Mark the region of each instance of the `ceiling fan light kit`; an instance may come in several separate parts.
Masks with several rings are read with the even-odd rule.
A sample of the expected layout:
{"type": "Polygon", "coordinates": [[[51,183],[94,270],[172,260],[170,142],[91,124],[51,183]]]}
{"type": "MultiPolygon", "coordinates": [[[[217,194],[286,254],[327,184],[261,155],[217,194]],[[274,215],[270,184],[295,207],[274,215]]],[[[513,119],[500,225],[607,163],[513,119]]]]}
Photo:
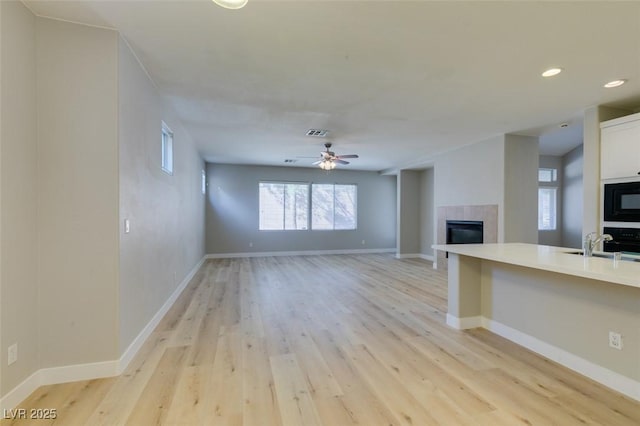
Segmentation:
{"type": "Polygon", "coordinates": [[[319,167],[323,170],[329,171],[335,169],[336,165],[336,163],[332,161],[326,160],[321,162],[320,161],[319,167]]]}
{"type": "Polygon", "coordinates": [[[318,165],[321,169],[328,171],[336,168],[337,163],[344,164],[349,164],[349,162],[342,159],[347,158],[359,158],[359,156],[355,154],[343,155],[336,155],[335,152],[329,150],[331,149],[332,143],[325,143],[324,145],[327,150],[320,152],[321,158],[319,161],[313,163],[314,165],[318,165]]]}
{"type": "Polygon", "coordinates": [[[229,9],[239,9],[245,6],[246,5],[248,0],[212,0],[214,3],[224,8],[229,9]]]}

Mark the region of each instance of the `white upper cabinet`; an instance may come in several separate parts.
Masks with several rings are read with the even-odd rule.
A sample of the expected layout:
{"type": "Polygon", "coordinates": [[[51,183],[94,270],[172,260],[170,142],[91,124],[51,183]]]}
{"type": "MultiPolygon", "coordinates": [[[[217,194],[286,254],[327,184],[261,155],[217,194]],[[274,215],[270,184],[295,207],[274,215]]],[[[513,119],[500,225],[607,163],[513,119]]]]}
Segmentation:
{"type": "Polygon", "coordinates": [[[640,177],[640,113],[631,115],[607,121],[601,123],[601,179],[640,177]]]}

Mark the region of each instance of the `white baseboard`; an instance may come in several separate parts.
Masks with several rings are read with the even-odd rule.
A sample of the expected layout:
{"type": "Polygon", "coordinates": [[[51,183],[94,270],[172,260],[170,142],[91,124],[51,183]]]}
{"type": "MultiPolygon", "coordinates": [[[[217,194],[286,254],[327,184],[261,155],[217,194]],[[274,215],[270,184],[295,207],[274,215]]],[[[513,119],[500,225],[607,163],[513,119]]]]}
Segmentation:
{"type": "Polygon", "coordinates": [[[120,373],[118,369],[118,361],[106,361],[102,362],[64,366],[40,369],[39,371],[41,378],[41,385],[46,385],[69,382],[116,376],[120,373]]]}
{"type": "Polygon", "coordinates": [[[47,385],[102,378],[115,376],[119,374],[118,367],[118,361],[107,361],[100,362],[39,369],[0,399],[0,412],[12,409],[17,406],[32,393],[40,387],[47,385]]]}
{"type": "Polygon", "coordinates": [[[257,257],[295,256],[324,255],[356,254],[396,253],[396,248],[389,248],[387,249],[355,249],[333,250],[318,250],[296,251],[285,251],[263,252],[226,253],[215,253],[205,255],[206,259],[240,258],[257,257]]]}
{"type": "Polygon", "coordinates": [[[419,253],[405,253],[401,254],[396,254],[396,258],[401,259],[419,258],[424,260],[433,261],[433,256],[428,255],[419,253]]]}
{"type": "Polygon", "coordinates": [[[39,369],[0,399],[0,413],[14,408],[41,386],[47,385],[117,376],[123,372],[155,328],[183,291],[207,258],[203,257],[185,278],[125,351],[119,360],[45,368],[39,369]]]}
{"type": "Polygon", "coordinates": [[[594,380],[633,399],[640,401],[640,382],[603,367],[590,361],[517,330],[493,320],[487,318],[483,318],[483,327],[522,346],[548,358],[568,368],[594,380]]]}
{"type": "Polygon", "coordinates": [[[483,322],[484,318],[481,316],[467,317],[459,318],[447,313],[446,318],[446,324],[454,328],[462,330],[467,329],[474,328],[483,327],[483,322]]]}
{"type": "Polygon", "coordinates": [[[163,305],[156,313],[149,322],[136,337],[124,352],[118,362],[118,374],[121,374],[126,368],[156,327],[172,306],[203,264],[206,258],[205,255],[182,281],[163,305]]]}
{"type": "Polygon", "coordinates": [[[8,410],[15,408],[35,390],[42,385],[40,372],[43,370],[39,370],[35,372],[21,383],[10,391],[0,399],[0,410],[3,414],[8,410]]]}
{"type": "Polygon", "coordinates": [[[493,320],[482,316],[460,318],[447,314],[446,323],[453,328],[464,329],[482,327],[515,343],[554,361],[595,381],[602,384],[631,398],[640,401],[640,382],[620,374],[602,366],[580,357],[563,349],[559,348],[532,336],[493,320]]]}

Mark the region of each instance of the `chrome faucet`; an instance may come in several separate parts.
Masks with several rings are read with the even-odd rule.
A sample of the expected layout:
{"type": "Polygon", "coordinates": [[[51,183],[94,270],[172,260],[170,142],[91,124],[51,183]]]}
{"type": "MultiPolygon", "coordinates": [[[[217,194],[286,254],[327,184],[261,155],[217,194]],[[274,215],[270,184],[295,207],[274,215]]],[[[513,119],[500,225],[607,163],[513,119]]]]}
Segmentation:
{"type": "Polygon", "coordinates": [[[613,239],[610,234],[604,234],[597,236],[596,232],[591,232],[585,236],[584,243],[584,257],[592,257],[593,251],[597,244],[601,241],[612,241],[613,239]]]}

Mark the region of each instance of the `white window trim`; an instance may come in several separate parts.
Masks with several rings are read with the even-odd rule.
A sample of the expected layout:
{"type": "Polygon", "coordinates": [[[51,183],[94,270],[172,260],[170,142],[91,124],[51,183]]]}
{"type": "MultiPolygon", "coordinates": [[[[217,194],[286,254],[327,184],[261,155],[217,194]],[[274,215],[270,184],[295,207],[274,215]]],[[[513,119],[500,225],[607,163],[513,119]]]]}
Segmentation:
{"type": "MultiPolygon", "coordinates": [[[[552,228],[540,228],[538,223],[538,232],[555,232],[559,230],[558,223],[559,219],[558,215],[559,207],[559,200],[560,190],[558,176],[558,169],[554,167],[540,167],[539,170],[548,170],[552,171],[552,181],[538,181],[538,194],[540,189],[555,189],[555,198],[554,202],[555,206],[555,216],[554,220],[555,226],[552,228]]],[[[538,210],[540,207],[538,205],[538,210]]]]}
{"type": "Polygon", "coordinates": [[[170,175],[173,175],[174,167],[173,169],[174,162],[173,137],[173,133],[163,120],[162,125],[161,152],[161,167],[162,171],[170,175]],[[169,138],[164,138],[166,134],[169,138]],[[169,143],[167,144],[167,139],[169,143]]]}
{"type": "Polygon", "coordinates": [[[317,232],[328,232],[354,231],[358,230],[358,185],[355,183],[330,183],[289,181],[269,180],[258,180],[258,203],[260,208],[260,185],[264,183],[279,184],[300,184],[307,185],[308,192],[307,213],[307,225],[306,229],[260,229],[260,212],[258,212],[258,231],[261,232],[317,232]],[[331,229],[314,229],[313,226],[312,216],[313,208],[313,185],[330,185],[334,186],[334,202],[333,207],[335,212],[335,186],[355,186],[354,228],[342,229],[335,229],[335,219],[331,229]]]}
{"type": "Polygon", "coordinates": [[[304,229],[285,229],[283,224],[283,229],[261,229],[260,224],[260,212],[258,212],[258,232],[302,232],[309,231],[310,222],[311,206],[311,186],[310,182],[294,181],[265,180],[264,180],[260,180],[258,183],[258,204],[260,210],[260,184],[281,184],[285,185],[289,184],[298,185],[307,185],[307,227],[304,229]]]}
{"type": "Polygon", "coordinates": [[[354,231],[358,229],[358,184],[346,183],[312,183],[310,190],[311,195],[310,200],[310,212],[309,216],[310,224],[310,230],[317,232],[338,231],[336,232],[345,231],[354,231]],[[312,188],[314,184],[317,185],[332,185],[334,188],[334,200],[333,207],[334,211],[333,218],[333,228],[327,229],[317,229],[313,228],[312,207],[313,209],[313,188],[312,188]],[[355,186],[355,195],[354,228],[336,229],[335,226],[335,186],[355,186]]]}
{"type": "Polygon", "coordinates": [[[553,227],[547,228],[540,228],[540,224],[538,221],[538,231],[543,232],[553,232],[558,230],[558,188],[554,186],[539,186],[538,191],[540,194],[540,190],[553,190],[554,197],[553,204],[554,208],[553,215],[553,227]]]}

